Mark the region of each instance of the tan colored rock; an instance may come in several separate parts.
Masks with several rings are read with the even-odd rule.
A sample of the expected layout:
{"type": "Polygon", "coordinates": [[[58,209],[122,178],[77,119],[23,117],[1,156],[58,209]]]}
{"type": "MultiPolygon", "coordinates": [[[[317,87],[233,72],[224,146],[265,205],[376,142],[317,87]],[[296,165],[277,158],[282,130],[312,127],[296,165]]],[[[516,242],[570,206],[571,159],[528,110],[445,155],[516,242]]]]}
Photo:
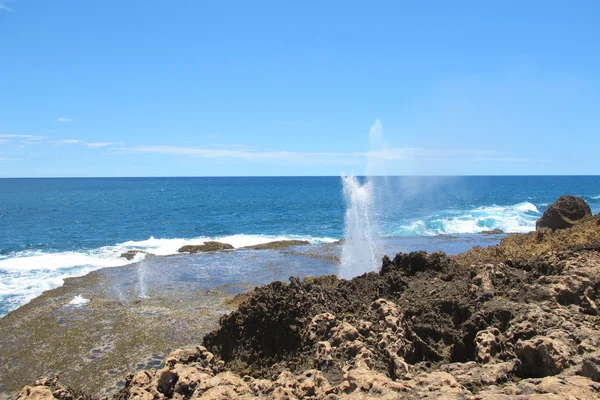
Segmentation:
{"type": "Polygon", "coordinates": [[[216,375],[212,378],[210,380],[213,387],[220,386],[228,386],[233,388],[237,395],[246,395],[252,393],[252,391],[246,382],[241,378],[237,375],[230,372],[223,372],[216,375]]]}
{"type": "Polygon", "coordinates": [[[352,325],[347,322],[342,322],[331,330],[332,334],[332,345],[338,345],[343,342],[356,340],[359,336],[358,330],[352,325]]]}
{"type": "Polygon", "coordinates": [[[55,399],[50,388],[46,386],[25,386],[19,393],[16,400],[55,400],[55,399]]]}
{"type": "Polygon", "coordinates": [[[255,396],[262,397],[272,392],[274,388],[274,384],[271,380],[265,379],[255,379],[248,383],[255,396]]]}
{"type": "Polygon", "coordinates": [[[583,360],[582,364],[581,375],[586,377],[596,382],[600,382],[600,351],[594,353],[586,355],[583,360]]]}
{"type": "Polygon", "coordinates": [[[185,364],[193,362],[197,360],[199,356],[199,352],[197,348],[193,349],[190,348],[186,349],[178,349],[173,351],[169,354],[165,360],[165,366],[172,366],[178,363],[185,363],[185,364]]]}
{"type": "Polygon", "coordinates": [[[511,379],[514,374],[517,363],[513,360],[508,362],[497,363],[479,364],[473,361],[462,363],[452,363],[441,366],[441,371],[450,373],[461,385],[467,387],[476,387],[501,384],[511,379]]]}
{"type": "Polygon", "coordinates": [[[600,384],[597,383],[585,377],[579,376],[570,376],[568,377],[547,377],[541,380],[538,386],[538,390],[547,393],[559,395],[564,399],[591,400],[597,400],[600,396],[600,384]]]}
{"type": "Polygon", "coordinates": [[[319,397],[323,397],[325,393],[330,387],[328,380],[324,376],[321,371],[316,370],[307,370],[297,378],[298,385],[295,391],[298,398],[304,398],[314,396],[319,397]]]}
{"type": "Polygon", "coordinates": [[[297,398],[294,394],[289,388],[283,387],[277,387],[269,397],[270,399],[275,400],[296,400],[297,398]]]}
{"type": "Polygon", "coordinates": [[[321,341],[316,343],[315,348],[316,346],[316,356],[317,360],[323,362],[327,362],[332,360],[332,355],[331,357],[332,349],[331,344],[327,341],[321,341]]]}
{"type": "Polygon", "coordinates": [[[206,400],[221,400],[238,399],[239,396],[234,387],[229,385],[224,385],[222,386],[216,386],[198,395],[195,394],[192,398],[206,400]]]}
{"type": "Polygon", "coordinates": [[[329,313],[323,313],[317,315],[313,317],[308,327],[309,339],[315,341],[326,336],[329,332],[334,326],[336,322],[336,318],[333,314],[329,313]]]}
{"type": "Polygon", "coordinates": [[[154,398],[153,394],[140,387],[134,387],[129,390],[129,394],[128,398],[132,400],[153,400],[154,398]]]}
{"type": "Polygon", "coordinates": [[[490,328],[485,330],[477,332],[475,339],[475,343],[477,351],[477,360],[483,363],[488,363],[496,353],[498,349],[498,336],[500,333],[497,328],[490,328]]]}
{"type": "Polygon", "coordinates": [[[528,340],[517,342],[516,349],[516,353],[522,363],[522,368],[525,375],[532,377],[543,377],[557,374],[569,366],[572,353],[569,345],[559,339],[555,339],[548,337],[538,336],[528,340]]]}
{"type": "Polygon", "coordinates": [[[147,387],[150,383],[153,377],[149,371],[138,371],[138,372],[134,374],[131,380],[131,384],[132,386],[141,387],[147,387]]]}
{"type": "MultiPolygon", "coordinates": [[[[178,364],[173,370],[178,378],[174,387],[173,392],[184,395],[188,395],[193,392],[198,387],[202,387],[206,389],[207,387],[206,383],[211,381],[211,375],[198,370],[195,366],[191,366],[178,364]]],[[[207,384],[211,387],[215,385],[207,384]]]]}
{"type": "Polygon", "coordinates": [[[371,396],[381,396],[390,394],[391,392],[405,390],[405,386],[392,380],[383,374],[378,372],[364,369],[352,369],[344,374],[344,380],[339,386],[340,392],[342,393],[349,394],[354,392],[367,393],[371,396]]]}

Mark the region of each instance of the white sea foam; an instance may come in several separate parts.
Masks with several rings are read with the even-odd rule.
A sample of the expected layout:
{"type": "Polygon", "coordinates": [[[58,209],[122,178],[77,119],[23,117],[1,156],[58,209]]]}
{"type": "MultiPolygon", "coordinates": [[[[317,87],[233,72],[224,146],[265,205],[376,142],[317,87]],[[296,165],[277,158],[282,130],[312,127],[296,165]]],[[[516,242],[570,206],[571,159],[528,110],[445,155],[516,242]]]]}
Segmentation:
{"type": "Polygon", "coordinates": [[[595,195],[597,196],[590,196],[590,198],[595,200],[600,199],[600,195],[595,195]]]}
{"type": "Polygon", "coordinates": [[[231,244],[234,248],[238,248],[280,240],[306,240],[314,244],[323,243],[332,243],[338,239],[326,237],[318,238],[307,236],[297,235],[279,236],[238,234],[224,237],[202,237],[190,239],[177,238],[171,239],[159,239],[152,237],[146,240],[138,241],[129,241],[112,246],[107,246],[92,250],[59,252],[52,253],[40,251],[25,251],[14,253],[0,259],[0,270],[9,271],[55,271],[84,266],[93,269],[121,266],[144,260],[145,254],[141,253],[137,254],[131,261],[120,257],[121,254],[130,250],[139,250],[151,254],[161,256],[177,254],[179,248],[185,245],[200,245],[207,241],[217,241],[231,244]]]}
{"type": "Polygon", "coordinates": [[[500,229],[507,233],[523,233],[535,230],[535,223],[541,214],[534,204],[526,202],[508,206],[499,206],[495,205],[459,211],[453,210],[448,210],[420,219],[409,222],[393,232],[394,235],[407,236],[414,236],[449,234],[471,234],[494,229],[500,229]]]}
{"type": "Polygon", "coordinates": [[[130,250],[138,250],[160,256],[176,254],[178,249],[185,245],[192,244],[201,244],[209,240],[214,240],[230,244],[236,248],[279,240],[307,240],[314,244],[334,242],[338,239],[326,237],[319,238],[297,235],[284,236],[266,235],[248,235],[241,234],[221,237],[203,237],[188,239],[179,238],[165,239],[151,237],[147,240],[137,241],[129,241],[112,246],[106,246],[91,250],[56,252],[48,252],[28,250],[0,256],[0,271],[2,275],[0,282],[0,300],[9,306],[4,308],[13,309],[28,302],[45,291],[61,286],[66,278],[83,276],[94,270],[111,267],[117,267],[141,261],[147,256],[143,253],[139,253],[131,261],[119,256],[130,250]]]}
{"type": "Polygon", "coordinates": [[[68,304],[72,306],[76,306],[77,307],[85,305],[89,303],[90,301],[89,299],[85,298],[80,295],[76,295],[68,304]]]}

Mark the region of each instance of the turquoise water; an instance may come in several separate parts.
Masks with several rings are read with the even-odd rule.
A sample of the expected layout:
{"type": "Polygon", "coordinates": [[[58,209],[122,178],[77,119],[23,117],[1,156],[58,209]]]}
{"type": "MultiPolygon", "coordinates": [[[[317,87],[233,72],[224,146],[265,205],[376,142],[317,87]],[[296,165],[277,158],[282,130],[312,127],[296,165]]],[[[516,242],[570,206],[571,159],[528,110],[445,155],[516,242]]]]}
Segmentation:
{"type": "MultiPolygon", "coordinates": [[[[303,238],[315,244],[333,242],[343,236],[345,205],[340,177],[287,177],[283,178],[118,178],[68,179],[0,179],[0,316],[47,289],[61,285],[65,277],[81,275],[98,268],[120,266],[129,263],[118,256],[124,251],[137,248],[161,256],[173,254],[184,244],[200,243],[209,238],[227,242],[237,247],[283,238],[303,238]]],[[[417,241],[427,248],[429,239],[441,234],[472,235],[484,230],[499,228],[506,232],[524,232],[535,229],[535,220],[559,196],[566,193],[583,196],[596,214],[600,209],[600,177],[543,177],[393,177],[376,179],[377,190],[374,211],[380,236],[395,238],[421,238],[417,241]]],[[[242,262],[236,268],[244,268],[242,262]]]]}

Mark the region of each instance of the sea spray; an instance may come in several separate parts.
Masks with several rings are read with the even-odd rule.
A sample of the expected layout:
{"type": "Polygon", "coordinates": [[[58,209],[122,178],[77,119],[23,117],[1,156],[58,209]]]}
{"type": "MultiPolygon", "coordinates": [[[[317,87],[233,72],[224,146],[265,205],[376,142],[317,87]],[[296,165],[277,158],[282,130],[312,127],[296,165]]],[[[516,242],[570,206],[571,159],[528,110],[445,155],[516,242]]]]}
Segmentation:
{"type": "Polygon", "coordinates": [[[147,292],[146,275],[145,260],[143,260],[138,263],[137,270],[138,278],[139,292],[138,297],[141,298],[148,298],[147,292]]]}
{"type": "Polygon", "coordinates": [[[344,238],[342,249],[340,276],[346,280],[368,271],[375,271],[380,267],[381,243],[376,211],[378,207],[377,200],[381,198],[381,192],[387,188],[387,181],[383,159],[381,152],[385,150],[385,143],[383,137],[382,123],[377,119],[370,129],[369,136],[370,149],[367,160],[366,175],[363,182],[354,175],[347,176],[342,174],[343,191],[346,207],[344,238]],[[377,179],[376,174],[384,175],[377,179]]]}
{"type": "Polygon", "coordinates": [[[342,175],[344,197],[347,205],[345,220],[345,232],[341,258],[340,276],[346,280],[365,272],[377,270],[379,266],[379,254],[380,244],[374,224],[373,212],[373,181],[367,177],[363,184],[356,176],[348,176],[342,175]]]}

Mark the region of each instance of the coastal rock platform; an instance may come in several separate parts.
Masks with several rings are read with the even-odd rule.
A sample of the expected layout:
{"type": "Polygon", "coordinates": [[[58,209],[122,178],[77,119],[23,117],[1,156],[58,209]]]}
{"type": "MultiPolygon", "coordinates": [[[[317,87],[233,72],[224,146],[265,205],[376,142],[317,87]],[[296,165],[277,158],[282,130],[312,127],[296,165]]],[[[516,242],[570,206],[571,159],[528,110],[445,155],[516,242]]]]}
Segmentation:
{"type": "MultiPolygon", "coordinates": [[[[542,229],[528,234],[508,235],[498,246],[477,247],[457,256],[419,251],[383,258],[381,270],[347,280],[332,275],[289,279],[289,283],[274,282],[235,297],[238,309],[221,317],[218,327],[193,346],[172,351],[160,365],[129,374],[115,399],[244,399],[261,398],[284,399],[415,399],[419,398],[462,399],[600,399],[600,216],[587,216],[569,229],[542,229]]],[[[59,380],[46,378],[22,389],[19,399],[56,398],[63,400],[90,397],[84,393],[63,385],[59,380]]]]}

